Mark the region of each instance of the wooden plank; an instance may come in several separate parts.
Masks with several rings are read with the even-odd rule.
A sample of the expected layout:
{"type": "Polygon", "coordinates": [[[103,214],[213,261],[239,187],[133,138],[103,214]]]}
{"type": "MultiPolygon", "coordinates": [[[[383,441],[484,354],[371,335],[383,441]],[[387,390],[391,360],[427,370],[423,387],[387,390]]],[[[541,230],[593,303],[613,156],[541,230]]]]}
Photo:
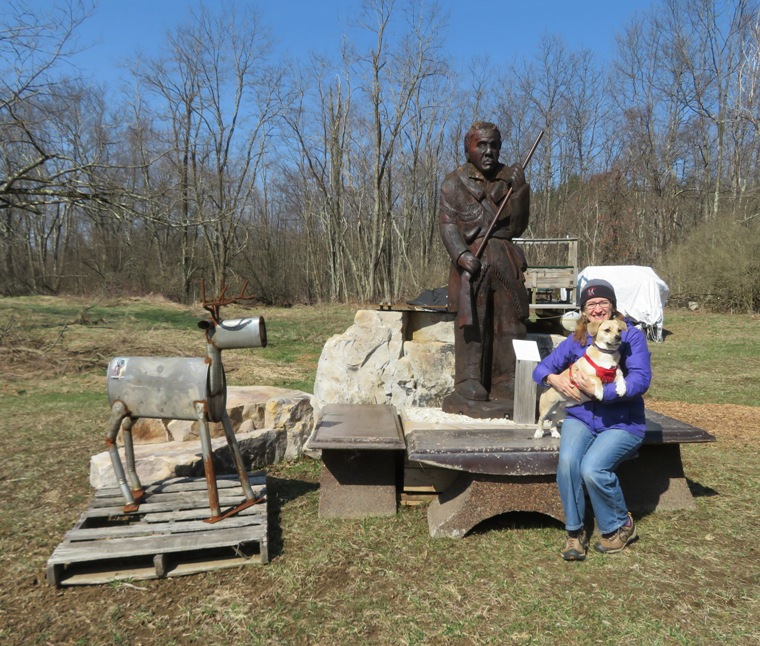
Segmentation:
{"type": "MultiPolygon", "coordinates": [[[[184,506],[208,504],[208,493],[205,489],[201,491],[168,493],[147,493],[141,507],[144,511],[152,509],[151,505],[170,505],[175,504],[184,506]]],[[[92,504],[93,509],[105,507],[124,506],[124,500],[122,496],[113,496],[105,497],[97,494],[92,504]]],[[[222,504],[230,504],[244,496],[242,488],[218,490],[219,501],[226,500],[229,502],[222,504]]],[[[263,491],[263,487],[252,488],[255,495],[263,491]]]]}
{"type": "MultiPolygon", "coordinates": [[[[207,515],[211,513],[208,498],[198,500],[188,499],[181,501],[169,501],[165,502],[148,500],[140,505],[137,511],[128,513],[123,511],[123,500],[117,500],[111,505],[95,505],[85,513],[91,518],[119,516],[126,515],[138,516],[148,514],[189,510],[199,510],[204,509],[207,515]]],[[[219,496],[220,506],[225,507],[236,506],[246,500],[242,493],[238,496],[231,497],[219,496]]]]}
{"type": "Polygon", "coordinates": [[[409,493],[416,493],[435,492],[439,493],[446,490],[452,483],[456,477],[456,472],[452,470],[423,464],[416,462],[410,462],[405,465],[404,470],[403,491],[409,493]]]}
{"type": "Polygon", "coordinates": [[[108,559],[142,556],[150,554],[193,551],[223,547],[261,540],[265,535],[265,528],[257,525],[250,527],[220,528],[214,527],[213,531],[202,533],[184,534],[186,533],[154,536],[140,536],[121,539],[120,538],[101,541],[67,542],[58,546],[48,562],[63,563],[89,562],[108,559]]]}
{"type": "MultiPolygon", "coordinates": [[[[103,539],[127,538],[137,536],[169,534],[177,532],[191,533],[209,531],[210,524],[201,519],[193,519],[187,520],[181,517],[159,522],[134,524],[72,529],[64,537],[64,542],[70,543],[103,539]]],[[[266,523],[266,517],[263,512],[266,507],[262,504],[250,508],[259,507],[258,514],[245,516],[237,515],[224,520],[225,527],[246,527],[266,523]]]]}
{"type": "MultiPolygon", "coordinates": [[[[534,424],[536,419],[537,385],[532,377],[533,371],[539,362],[523,359],[518,359],[516,363],[514,398],[514,410],[513,419],[518,424],[534,424]]],[[[538,355],[538,350],[536,346],[536,355],[538,355]]]]}
{"type": "Polygon", "coordinates": [[[152,565],[141,566],[133,561],[115,562],[105,568],[100,564],[89,565],[85,564],[77,564],[76,568],[61,574],[59,584],[68,586],[79,585],[96,585],[122,581],[145,580],[151,580],[196,574],[216,570],[234,568],[268,562],[268,559],[260,561],[254,558],[242,558],[239,553],[231,550],[229,557],[220,556],[216,558],[177,560],[162,554],[159,563],[161,570],[157,569],[155,560],[152,565]]]}
{"type": "MultiPolygon", "coordinates": [[[[207,492],[206,478],[200,477],[192,478],[174,478],[151,484],[144,487],[146,494],[161,493],[194,492],[194,491],[207,492]]],[[[242,490],[239,479],[235,476],[217,476],[217,487],[219,491],[232,488],[242,490]]],[[[96,489],[95,498],[115,497],[120,498],[122,494],[118,487],[96,489]]],[[[266,485],[266,476],[262,473],[249,474],[249,482],[252,487],[266,485]]]]}
{"type": "Polygon", "coordinates": [[[577,305],[573,304],[557,302],[553,302],[551,303],[532,303],[528,306],[532,309],[560,310],[561,309],[574,310],[579,309],[577,305]]]}
{"type": "Polygon", "coordinates": [[[417,507],[429,504],[436,498],[437,492],[417,493],[410,493],[402,492],[399,497],[399,504],[406,507],[417,507]]]}
{"type": "MultiPolygon", "coordinates": [[[[145,516],[144,521],[150,524],[154,523],[178,521],[204,520],[208,518],[210,513],[207,507],[199,509],[189,509],[174,511],[152,513],[145,516]]],[[[264,502],[239,511],[235,517],[241,517],[257,515],[262,513],[261,506],[262,504],[266,510],[266,502],[264,502]]],[[[222,509],[223,513],[226,510],[222,509]]]]}
{"type": "Polygon", "coordinates": [[[512,241],[520,245],[545,244],[551,243],[556,244],[570,244],[579,239],[576,237],[568,237],[558,238],[555,237],[551,238],[514,238],[512,241]]]}
{"type": "MultiPolygon", "coordinates": [[[[204,478],[196,478],[191,481],[184,478],[153,484],[145,488],[145,501],[135,513],[139,514],[161,512],[169,512],[182,509],[194,509],[209,505],[207,486],[204,478]]],[[[124,502],[121,492],[118,488],[104,488],[96,491],[86,515],[92,518],[121,515],[124,502]]],[[[232,479],[217,479],[220,506],[235,506],[246,499],[239,481],[236,477],[232,479]]],[[[254,495],[258,497],[266,495],[265,476],[257,474],[249,478],[254,495]]]]}

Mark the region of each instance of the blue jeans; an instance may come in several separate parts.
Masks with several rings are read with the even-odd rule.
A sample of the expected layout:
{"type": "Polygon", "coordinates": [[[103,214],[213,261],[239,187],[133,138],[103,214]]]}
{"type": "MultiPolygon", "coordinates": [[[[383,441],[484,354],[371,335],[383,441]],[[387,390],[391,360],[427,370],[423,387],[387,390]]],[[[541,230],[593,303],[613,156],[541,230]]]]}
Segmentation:
{"type": "Polygon", "coordinates": [[[605,430],[595,436],[582,421],[567,416],[562,425],[557,478],[558,487],[566,518],[566,530],[571,531],[582,529],[584,522],[586,504],[584,488],[588,493],[599,531],[604,534],[613,532],[625,524],[628,520],[626,503],[615,470],[624,460],[635,455],[643,440],[626,431],[614,428],[605,430]]]}

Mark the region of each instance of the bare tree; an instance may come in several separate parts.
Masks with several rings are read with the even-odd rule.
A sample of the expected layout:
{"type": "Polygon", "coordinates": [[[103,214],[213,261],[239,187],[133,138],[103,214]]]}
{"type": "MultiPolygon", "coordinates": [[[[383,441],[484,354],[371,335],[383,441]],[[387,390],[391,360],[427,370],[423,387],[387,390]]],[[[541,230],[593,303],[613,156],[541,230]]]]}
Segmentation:
{"type": "Polygon", "coordinates": [[[66,77],[61,70],[67,58],[74,51],[74,34],[92,8],[82,0],[70,0],[66,3],[55,6],[52,11],[35,13],[25,8],[23,4],[12,3],[3,10],[8,13],[4,27],[0,33],[0,140],[3,146],[2,165],[0,169],[0,209],[25,209],[33,212],[43,205],[72,201],[91,199],[98,196],[79,190],[76,175],[93,162],[76,157],[76,151],[61,149],[56,133],[65,121],[70,102],[77,100],[81,87],[66,77]]]}
{"type": "Polygon", "coordinates": [[[306,235],[306,253],[310,277],[317,283],[321,283],[321,268],[326,271],[327,289],[319,295],[334,300],[346,300],[353,285],[354,267],[346,240],[349,218],[345,196],[347,189],[347,159],[350,153],[350,119],[352,96],[351,82],[324,59],[314,57],[295,78],[288,109],[283,112],[283,120],[294,144],[290,149],[296,156],[289,161],[298,172],[298,177],[291,180],[299,189],[300,200],[291,205],[293,212],[300,214],[306,235]]]}
{"type": "Polygon", "coordinates": [[[392,0],[374,0],[365,6],[362,25],[375,39],[370,48],[356,57],[354,64],[361,88],[361,93],[366,102],[366,112],[359,121],[361,129],[369,134],[366,143],[358,144],[368,151],[365,166],[371,189],[365,208],[370,212],[361,252],[368,265],[360,292],[362,298],[370,300],[379,296],[390,301],[393,296],[394,272],[397,260],[393,255],[392,234],[393,209],[397,195],[393,174],[394,157],[404,130],[408,125],[415,96],[420,86],[445,72],[439,52],[440,47],[439,32],[441,24],[438,12],[433,8],[411,1],[406,7],[407,30],[394,40],[392,36],[391,23],[396,3],[392,0]]]}
{"type": "Polygon", "coordinates": [[[208,265],[214,288],[219,290],[227,277],[234,257],[245,248],[247,228],[242,225],[254,219],[253,203],[277,104],[277,89],[282,74],[267,65],[269,45],[264,29],[253,12],[240,16],[231,8],[216,17],[203,8],[169,36],[170,55],[149,64],[139,76],[145,88],[155,99],[168,149],[167,155],[176,175],[176,207],[167,222],[181,231],[181,264],[185,297],[189,299],[192,282],[201,268],[197,258],[199,240],[204,240],[208,265]]]}

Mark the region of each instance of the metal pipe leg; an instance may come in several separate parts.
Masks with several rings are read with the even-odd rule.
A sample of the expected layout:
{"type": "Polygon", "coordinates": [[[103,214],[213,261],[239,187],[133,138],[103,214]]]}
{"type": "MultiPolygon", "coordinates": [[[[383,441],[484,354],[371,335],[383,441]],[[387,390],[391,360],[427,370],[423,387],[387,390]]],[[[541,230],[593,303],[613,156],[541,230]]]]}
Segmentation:
{"type": "Polygon", "coordinates": [[[127,477],[132,490],[132,494],[139,504],[144,494],[144,491],[136,471],[135,457],[132,432],[132,428],[136,418],[129,416],[123,421],[122,426],[126,463],[126,467],[127,477]]]}
{"type": "Polygon", "coordinates": [[[123,419],[127,416],[126,408],[122,402],[116,401],[112,406],[107,435],[106,440],[107,447],[116,479],[120,490],[125,501],[125,508],[135,506],[135,501],[131,491],[127,483],[123,467],[116,442],[116,438],[123,419]]]}
{"type": "Polygon", "coordinates": [[[220,518],[221,514],[213,460],[213,453],[209,428],[207,422],[204,403],[196,403],[196,411],[198,415],[199,428],[203,457],[204,469],[207,485],[211,515],[211,520],[220,518]]]}
{"type": "Polygon", "coordinates": [[[246,499],[250,500],[254,500],[254,494],[249,482],[248,475],[237,440],[232,427],[231,421],[225,411],[222,417],[222,423],[228,445],[229,445],[246,499]]]}

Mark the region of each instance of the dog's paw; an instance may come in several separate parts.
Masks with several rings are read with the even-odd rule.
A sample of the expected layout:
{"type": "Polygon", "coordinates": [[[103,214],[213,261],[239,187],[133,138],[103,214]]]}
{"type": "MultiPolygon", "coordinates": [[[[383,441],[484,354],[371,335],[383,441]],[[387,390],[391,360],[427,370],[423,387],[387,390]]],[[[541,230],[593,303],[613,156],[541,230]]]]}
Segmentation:
{"type": "Polygon", "coordinates": [[[539,426],[536,430],[533,435],[534,439],[540,439],[543,437],[544,433],[542,426],[539,426]]]}
{"type": "Polygon", "coordinates": [[[627,391],[627,389],[626,384],[624,379],[622,379],[616,382],[616,393],[621,397],[625,395],[627,391]]]}
{"type": "Polygon", "coordinates": [[[596,384],[594,390],[594,396],[597,400],[602,401],[604,392],[603,387],[601,384],[596,384]]]}
{"type": "Polygon", "coordinates": [[[561,436],[559,430],[555,427],[554,426],[551,430],[551,437],[559,439],[561,436]]]}

